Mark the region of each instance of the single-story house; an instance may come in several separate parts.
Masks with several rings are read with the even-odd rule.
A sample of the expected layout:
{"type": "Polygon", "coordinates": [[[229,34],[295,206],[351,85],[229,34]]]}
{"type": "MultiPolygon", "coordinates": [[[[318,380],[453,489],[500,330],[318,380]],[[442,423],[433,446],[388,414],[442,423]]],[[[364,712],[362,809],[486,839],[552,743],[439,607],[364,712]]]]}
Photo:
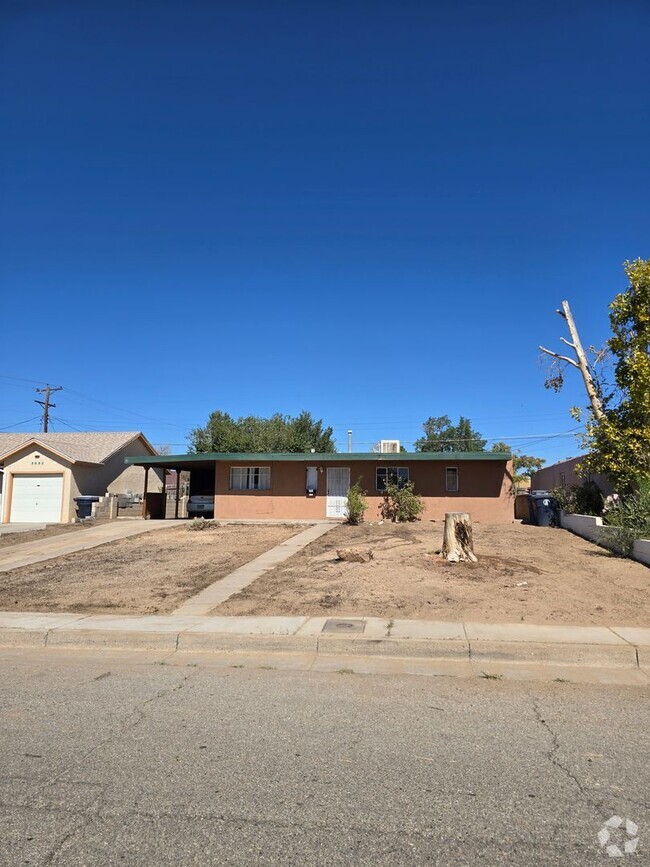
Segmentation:
{"type": "MultiPolygon", "coordinates": [[[[107,493],[144,493],[144,470],[137,465],[125,466],[125,456],[154,456],[157,452],[141,432],[77,432],[63,433],[43,433],[0,433],[0,522],[70,523],[74,521],[77,512],[74,498],[83,495],[103,496],[107,493]]],[[[162,484],[163,474],[157,470],[157,483],[162,484]]]]}
{"type": "Polygon", "coordinates": [[[425,453],[259,453],[241,454],[210,453],[148,457],[128,456],[126,464],[147,469],[163,468],[190,471],[190,494],[214,495],[214,517],[226,519],[304,519],[345,518],[347,491],[360,478],[370,504],[365,520],[377,520],[386,480],[390,478],[413,482],[415,492],[422,496],[425,508],[422,518],[426,520],[443,520],[446,511],[468,511],[475,521],[504,523],[513,521],[512,461],[509,453],[480,452],[476,453],[429,452],[425,453]]]}
{"type": "Polygon", "coordinates": [[[531,476],[531,490],[547,491],[556,488],[568,488],[574,485],[580,485],[586,481],[593,481],[606,497],[614,492],[613,486],[607,477],[601,474],[589,474],[585,476],[577,476],[575,466],[585,459],[586,455],[576,457],[570,458],[542,468],[531,476]]]}

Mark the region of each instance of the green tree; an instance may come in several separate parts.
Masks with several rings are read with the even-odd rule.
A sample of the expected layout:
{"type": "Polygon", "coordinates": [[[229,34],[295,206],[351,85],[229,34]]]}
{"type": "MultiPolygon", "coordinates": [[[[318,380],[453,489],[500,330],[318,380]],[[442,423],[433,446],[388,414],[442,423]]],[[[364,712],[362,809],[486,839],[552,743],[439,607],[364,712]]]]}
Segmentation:
{"type": "Polygon", "coordinates": [[[534,472],[540,469],[546,463],[544,459],[528,455],[512,450],[510,446],[504,442],[497,442],[492,445],[490,452],[507,452],[512,455],[513,465],[513,480],[517,485],[528,480],[534,472]]]}
{"type": "Polygon", "coordinates": [[[484,452],[487,440],[483,439],[478,431],[473,430],[469,419],[461,416],[457,425],[453,425],[447,415],[439,417],[431,417],[423,424],[424,436],[414,443],[415,450],[419,452],[484,452]]]}
{"type": "Polygon", "coordinates": [[[612,336],[607,342],[607,347],[614,361],[614,383],[610,392],[603,397],[604,417],[597,421],[592,412],[588,420],[584,444],[590,452],[581,466],[585,471],[605,473],[623,491],[637,487],[642,481],[650,478],[650,260],[638,259],[623,266],[630,283],[626,291],[617,295],[610,306],[610,321],[612,336]]]}
{"type": "Polygon", "coordinates": [[[258,453],[277,452],[308,453],[313,449],[317,452],[330,453],[335,451],[332,427],[324,427],[322,420],[315,420],[309,412],[303,411],[296,417],[287,416],[277,413],[269,418],[250,416],[235,419],[227,413],[217,410],[212,413],[204,427],[198,427],[191,431],[189,438],[191,451],[197,453],[215,452],[220,453],[258,453]]]}

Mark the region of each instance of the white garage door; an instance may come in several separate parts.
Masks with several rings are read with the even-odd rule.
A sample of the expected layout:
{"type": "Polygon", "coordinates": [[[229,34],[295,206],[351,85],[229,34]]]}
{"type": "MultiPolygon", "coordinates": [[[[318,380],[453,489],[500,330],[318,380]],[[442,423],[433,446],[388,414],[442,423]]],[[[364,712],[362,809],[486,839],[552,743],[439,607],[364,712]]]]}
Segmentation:
{"type": "Polygon", "coordinates": [[[16,474],[13,478],[13,484],[10,519],[11,522],[40,522],[57,523],[61,521],[61,514],[63,483],[63,476],[58,474],[26,475],[16,474]]]}

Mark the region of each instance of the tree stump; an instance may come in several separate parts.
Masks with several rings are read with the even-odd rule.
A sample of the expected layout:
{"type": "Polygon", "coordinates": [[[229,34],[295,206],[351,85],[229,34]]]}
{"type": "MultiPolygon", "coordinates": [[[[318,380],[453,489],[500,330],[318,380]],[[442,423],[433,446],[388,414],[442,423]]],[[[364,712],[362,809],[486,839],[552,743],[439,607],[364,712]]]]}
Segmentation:
{"type": "Polygon", "coordinates": [[[337,558],[342,561],[353,562],[366,563],[374,559],[374,555],[372,549],[365,552],[352,549],[337,549],[337,558]]]}
{"type": "Polygon", "coordinates": [[[467,513],[445,513],[445,520],[443,542],[441,553],[444,558],[450,562],[468,561],[477,563],[477,558],[473,551],[473,536],[471,515],[467,513]]]}

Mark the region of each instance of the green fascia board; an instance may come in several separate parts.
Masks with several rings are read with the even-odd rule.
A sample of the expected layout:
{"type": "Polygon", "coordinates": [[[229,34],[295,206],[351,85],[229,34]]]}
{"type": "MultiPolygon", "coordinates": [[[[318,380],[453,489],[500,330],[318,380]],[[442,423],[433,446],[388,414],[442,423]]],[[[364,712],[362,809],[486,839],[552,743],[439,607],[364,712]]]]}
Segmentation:
{"type": "Polygon", "coordinates": [[[448,462],[471,461],[509,461],[513,455],[506,452],[467,452],[363,453],[202,453],[177,455],[125,457],[125,463],[140,466],[163,466],[171,469],[177,464],[187,464],[186,469],[191,469],[192,464],[224,462],[251,463],[257,465],[261,463],[284,462],[325,463],[329,462],[344,463],[364,461],[397,463],[418,461],[441,461],[448,462]]]}

